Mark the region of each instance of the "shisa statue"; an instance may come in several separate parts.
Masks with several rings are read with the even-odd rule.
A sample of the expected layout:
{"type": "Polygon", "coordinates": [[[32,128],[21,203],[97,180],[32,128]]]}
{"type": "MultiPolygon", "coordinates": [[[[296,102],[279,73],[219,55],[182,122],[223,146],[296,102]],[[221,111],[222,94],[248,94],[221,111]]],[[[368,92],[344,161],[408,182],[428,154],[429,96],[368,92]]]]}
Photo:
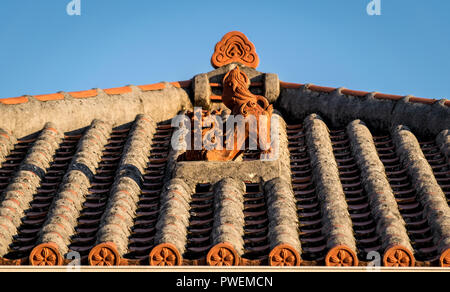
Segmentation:
{"type": "MultiPolygon", "coordinates": [[[[239,139],[238,134],[238,130],[234,129],[233,141],[227,143],[233,143],[232,147],[225,147],[222,149],[214,149],[208,150],[203,147],[201,150],[188,150],[184,155],[180,156],[180,160],[230,161],[234,160],[246,149],[246,145],[257,145],[263,154],[270,151],[270,121],[272,116],[273,108],[265,97],[253,94],[248,90],[250,83],[249,78],[237,66],[227,73],[223,80],[223,91],[222,100],[225,106],[231,110],[230,116],[240,116],[247,121],[252,117],[256,123],[257,127],[250,127],[248,122],[245,123],[244,135],[243,139],[239,139]],[[264,139],[260,139],[259,135],[268,135],[264,139]],[[256,130],[256,135],[252,132],[256,130]]],[[[201,129],[202,142],[204,136],[216,126],[214,122],[211,122],[201,129]]],[[[211,117],[209,112],[203,112],[201,117],[202,121],[206,120],[211,117]]],[[[195,128],[191,133],[192,137],[191,141],[194,141],[195,132],[200,130],[195,128]]],[[[190,117],[192,121],[200,118],[191,113],[190,117]]],[[[220,111],[215,111],[211,114],[220,114],[220,111]]]]}

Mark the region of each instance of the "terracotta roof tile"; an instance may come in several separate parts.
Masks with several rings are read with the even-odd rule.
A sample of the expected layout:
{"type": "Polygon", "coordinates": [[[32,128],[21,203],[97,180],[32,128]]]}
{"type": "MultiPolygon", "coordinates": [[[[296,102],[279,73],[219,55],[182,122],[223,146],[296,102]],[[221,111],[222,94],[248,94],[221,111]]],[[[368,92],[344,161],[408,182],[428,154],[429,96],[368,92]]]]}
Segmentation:
{"type": "Polygon", "coordinates": [[[61,190],[57,197],[54,205],[48,214],[66,214],[66,218],[71,218],[72,222],[66,222],[66,225],[61,228],[56,217],[50,216],[45,223],[39,233],[39,238],[38,243],[52,243],[56,245],[58,253],[58,257],[62,257],[68,250],[68,245],[69,239],[74,233],[77,222],[76,220],[81,209],[86,195],[88,194],[89,182],[100,161],[101,151],[106,143],[111,131],[111,125],[100,121],[93,121],[93,122],[78,145],[78,149],[68,167],[68,173],[61,184],[61,190]],[[99,143],[94,143],[100,138],[99,143]],[[55,233],[58,229],[60,232],[55,233]]]}
{"type": "Polygon", "coordinates": [[[64,100],[64,95],[60,93],[55,93],[53,94],[39,95],[35,95],[34,98],[41,102],[57,100],[64,100]]]}
{"type": "Polygon", "coordinates": [[[225,179],[217,184],[214,191],[215,205],[214,221],[212,225],[211,238],[212,247],[209,251],[206,257],[207,264],[213,266],[219,266],[228,265],[226,266],[239,265],[241,256],[245,253],[243,236],[245,232],[244,229],[245,224],[244,203],[245,183],[231,179],[225,179]]]}
{"type": "Polygon", "coordinates": [[[338,88],[327,87],[314,85],[312,84],[307,84],[305,85],[307,89],[314,91],[326,93],[330,93],[336,90],[338,88]]]}
{"type": "MultiPolygon", "coordinates": [[[[326,93],[330,93],[338,89],[338,88],[320,86],[309,84],[294,83],[284,82],[280,82],[280,87],[287,89],[297,89],[301,88],[305,86],[308,89],[313,91],[326,93]]],[[[374,93],[374,98],[380,99],[395,100],[402,100],[405,96],[396,95],[380,93],[374,93]]],[[[371,93],[369,92],[361,91],[346,89],[344,88],[340,90],[342,94],[360,97],[363,97],[371,93]]],[[[437,99],[432,99],[416,97],[413,96],[409,98],[409,102],[427,104],[432,104],[438,101],[437,99]]],[[[444,102],[445,106],[450,106],[450,100],[444,102]]]]}
{"type": "Polygon", "coordinates": [[[299,233],[298,226],[299,226],[296,201],[294,194],[289,182],[281,179],[274,179],[265,185],[265,190],[267,201],[268,218],[271,223],[269,226],[268,235],[270,247],[270,252],[268,256],[269,265],[276,266],[298,266],[301,262],[301,247],[300,238],[296,235],[299,233]]]}
{"type": "MultiPolygon", "coordinates": [[[[432,104],[438,101],[439,100],[434,99],[430,99],[415,97],[410,97],[409,100],[411,102],[427,104],[432,104]]],[[[444,104],[449,105],[450,105],[450,103],[447,102],[444,104]]]]}
{"type": "Polygon", "coordinates": [[[191,80],[187,80],[185,81],[171,82],[170,84],[174,86],[175,87],[182,88],[186,88],[191,86],[192,82],[191,80]]]}
{"type": "Polygon", "coordinates": [[[123,87],[121,87],[106,89],[104,89],[104,92],[110,95],[116,95],[128,93],[132,92],[132,91],[131,87],[127,86],[123,87]]]}
{"type": "Polygon", "coordinates": [[[165,84],[163,83],[155,83],[157,84],[143,85],[137,86],[143,91],[149,91],[156,90],[160,90],[165,88],[165,84]]]}
{"type": "MultiPolygon", "coordinates": [[[[311,84],[307,84],[284,82],[280,82],[281,88],[290,89],[297,89],[304,86],[310,90],[325,93],[330,93],[338,89],[338,88],[320,86],[311,84]]],[[[56,100],[64,100],[64,95],[60,93],[56,93],[52,94],[36,95],[33,97],[42,102],[56,100]]],[[[99,94],[96,89],[68,93],[75,98],[88,98],[95,97],[99,94]]],[[[0,99],[0,103],[7,105],[13,105],[26,103],[30,100],[25,96],[20,97],[0,99]]],[[[114,88],[104,89],[105,93],[112,95],[118,95],[132,92],[132,89],[128,86],[114,88]]],[[[161,90],[165,88],[165,84],[161,82],[147,85],[139,85],[138,88],[145,92],[146,91],[161,90]]],[[[369,92],[354,90],[344,88],[340,90],[342,94],[359,97],[363,97],[371,93],[369,92]]],[[[392,100],[402,100],[405,96],[380,93],[374,93],[374,98],[392,100]]],[[[408,100],[413,103],[432,104],[440,100],[435,99],[423,98],[411,96],[408,100]]],[[[187,88],[191,86],[192,82],[191,80],[170,82],[171,85],[178,88],[187,88]]],[[[216,101],[220,101],[222,96],[211,95],[211,100],[216,101]]],[[[250,86],[255,87],[263,86],[263,83],[259,82],[252,82],[250,86]]],[[[211,83],[210,87],[222,87],[222,83],[211,83]]],[[[450,106],[450,100],[446,100],[443,105],[450,106]]]]}
{"type": "Polygon", "coordinates": [[[356,253],[356,240],[353,234],[352,220],[349,213],[343,186],[340,180],[340,175],[338,166],[334,156],[332,143],[326,125],[319,116],[311,115],[305,121],[307,144],[312,165],[315,166],[312,173],[314,178],[314,182],[317,189],[322,190],[317,194],[322,207],[322,223],[324,235],[327,239],[327,247],[331,248],[326,257],[326,261],[327,265],[350,266],[358,266],[358,260],[356,253]],[[341,254],[341,257],[334,254],[341,254]]]}
{"type": "Polygon", "coordinates": [[[26,103],[28,102],[28,98],[24,96],[20,97],[10,98],[0,99],[0,103],[1,103],[5,105],[15,105],[19,104],[26,103]]]}
{"type": "Polygon", "coordinates": [[[14,146],[17,142],[16,138],[10,133],[7,131],[0,128],[0,165],[4,162],[9,154],[10,154],[11,150],[13,150],[14,146]]]}
{"type": "MultiPolygon", "coordinates": [[[[413,248],[411,245],[405,225],[406,225],[401,215],[393,192],[390,186],[389,181],[384,172],[384,166],[378,155],[376,148],[373,142],[373,138],[368,128],[360,121],[355,121],[348,125],[347,130],[350,140],[353,155],[356,159],[358,166],[361,171],[361,176],[366,178],[366,182],[364,188],[367,194],[371,212],[371,219],[377,222],[381,222],[377,226],[377,233],[380,234],[381,248],[385,255],[394,254],[397,249],[401,246],[403,251],[407,251],[408,255],[412,255],[413,248]]],[[[386,255],[384,265],[394,264],[389,262],[389,256],[386,255]]],[[[414,256],[410,256],[410,261],[414,260],[414,256]]]]}
{"type": "MultiPolygon", "coordinates": [[[[338,128],[330,128],[318,115],[310,115],[303,123],[286,126],[288,153],[281,155],[290,162],[291,181],[279,178],[266,183],[261,190],[259,185],[228,178],[214,185],[203,184],[194,191],[182,180],[175,178],[162,186],[168,160],[155,160],[168,155],[172,130],[166,123],[153,124],[151,117],[138,116],[130,128],[121,127],[113,130],[109,124],[97,120],[81,135],[66,134],[59,143],[54,139],[61,136],[48,125],[38,138],[10,142],[0,172],[9,168],[12,152],[22,155],[18,165],[9,175],[18,178],[25,175],[33,185],[32,190],[21,183],[22,179],[12,181],[6,186],[8,194],[1,203],[0,224],[4,230],[2,239],[3,257],[14,259],[29,257],[32,264],[42,264],[42,253],[55,255],[47,265],[62,264],[66,253],[73,249],[81,253],[85,264],[96,264],[103,260],[113,265],[126,264],[156,265],[161,264],[219,264],[219,253],[226,256],[229,265],[355,265],[366,260],[367,253],[374,250],[382,253],[385,266],[400,264],[407,266],[418,264],[445,265],[448,250],[446,218],[436,214],[446,214],[450,198],[445,171],[448,132],[444,131],[436,137],[419,142],[406,127],[398,127],[387,133],[374,135],[371,129],[359,120],[338,128]],[[53,200],[53,192],[39,192],[37,188],[59,190],[53,200]],[[60,155],[69,155],[70,159],[61,167],[60,155]],[[52,208],[42,212],[43,199],[52,208]],[[120,149],[108,150],[111,143],[120,145],[120,149]],[[49,170],[36,176],[29,171],[39,172],[40,168],[49,170]],[[23,241],[30,233],[37,238],[30,241],[23,241]],[[32,201],[30,212],[23,212],[28,203],[32,201]],[[46,183],[63,177],[62,183],[46,183]],[[47,157],[48,151],[54,151],[54,158],[47,157]],[[420,240],[421,246],[412,245],[420,240]],[[38,168],[29,168],[30,163],[38,168]]],[[[8,139],[1,135],[0,144],[8,139]]]]}
{"type": "Polygon", "coordinates": [[[222,96],[212,95],[210,97],[211,101],[222,101],[222,96]]]}
{"type": "Polygon", "coordinates": [[[92,89],[92,90],[81,91],[75,92],[69,92],[70,95],[74,98],[87,98],[96,97],[98,93],[96,89],[92,89]]]}
{"type": "Polygon", "coordinates": [[[425,218],[427,219],[437,250],[438,254],[444,254],[450,247],[450,209],[445,195],[441,187],[434,176],[433,170],[424,155],[417,139],[408,128],[400,125],[393,130],[393,141],[396,147],[397,153],[403,165],[408,165],[408,173],[411,178],[411,182],[414,188],[417,189],[417,195],[419,203],[423,206],[425,218]]]}
{"type": "MultiPolygon", "coordinates": [[[[50,162],[58,147],[61,136],[48,129],[52,127],[49,123],[42,131],[26,157],[21,164],[20,169],[16,174],[6,189],[2,197],[2,201],[0,207],[0,212],[13,206],[16,211],[9,223],[11,228],[12,236],[17,234],[23,216],[40,184],[42,179],[42,175],[49,166],[50,162]],[[20,202],[18,206],[15,201],[20,202]],[[19,191],[20,195],[16,195],[19,191]],[[9,204],[13,201],[13,205],[9,204]]],[[[0,255],[3,256],[9,251],[9,246],[14,238],[9,237],[0,242],[0,255]]]]}
{"type": "Polygon", "coordinates": [[[395,95],[379,93],[376,93],[374,97],[377,98],[381,99],[396,100],[400,100],[405,97],[403,96],[395,95]]]}
{"type": "MultiPolygon", "coordinates": [[[[104,255],[101,261],[97,259],[101,256],[99,245],[103,246],[108,243],[113,243],[114,245],[110,252],[112,257],[121,257],[127,253],[128,249],[128,242],[134,222],[133,217],[139,205],[137,205],[141,191],[139,185],[142,180],[146,166],[148,162],[151,143],[155,129],[155,124],[149,117],[139,116],[136,120],[132,129],[125,147],[126,149],[117,170],[115,179],[117,182],[111,191],[110,202],[102,217],[96,241],[97,249],[90,253],[89,258],[90,265],[99,265],[109,263],[104,255]],[[114,218],[119,216],[119,221],[114,218]],[[113,230],[117,231],[111,232],[113,230]]],[[[110,259],[111,265],[118,261],[110,259]]]]}

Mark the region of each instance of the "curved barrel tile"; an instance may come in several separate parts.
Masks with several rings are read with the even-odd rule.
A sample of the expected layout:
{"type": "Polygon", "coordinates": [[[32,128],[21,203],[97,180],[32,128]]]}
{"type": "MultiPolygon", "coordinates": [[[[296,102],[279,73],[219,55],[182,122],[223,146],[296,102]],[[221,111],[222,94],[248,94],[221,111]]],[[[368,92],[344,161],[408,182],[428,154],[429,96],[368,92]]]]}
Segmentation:
{"type": "Polygon", "coordinates": [[[306,136],[309,154],[311,161],[313,176],[319,200],[321,205],[322,219],[322,232],[327,240],[327,247],[329,251],[325,259],[327,266],[358,266],[358,259],[356,255],[356,242],[353,232],[352,220],[349,213],[345,195],[340,180],[338,167],[334,156],[328,128],[321,118],[317,114],[312,114],[305,119],[306,136]]]}
{"type": "Polygon", "coordinates": [[[119,265],[120,259],[128,250],[128,239],[131,234],[131,229],[134,223],[135,214],[141,191],[141,186],[143,182],[143,174],[149,160],[148,158],[151,146],[151,142],[156,126],[154,122],[148,117],[139,114],[136,120],[130,135],[124,149],[124,153],[117,172],[114,185],[104,213],[101,219],[101,226],[97,234],[96,246],[91,251],[88,258],[90,265],[119,265]]]}
{"type": "Polygon", "coordinates": [[[245,219],[244,212],[244,201],[245,185],[243,182],[227,178],[217,183],[214,188],[215,205],[214,214],[214,222],[211,236],[213,246],[208,253],[206,259],[207,263],[212,266],[234,266],[239,265],[240,258],[244,252],[244,242],[243,238],[244,234],[245,219]]]}
{"type": "Polygon", "coordinates": [[[301,244],[299,239],[298,218],[295,198],[290,184],[284,180],[278,178],[265,183],[265,191],[266,195],[269,221],[269,234],[268,234],[271,251],[269,255],[269,265],[274,266],[298,266],[301,262],[301,244]]]}
{"type": "Polygon", "coordinates": [[[5,163],[6,158],[14,147],[14,146],[17,142],[16,138],[10,133],[9,132],[5,130],[0,128],[0,166],[4,161],[5,163]]]}
{"type": "MultiPolygon", "coordinates": [[[[62,258],[68,251],[71,236],[75,233],[75,228],[79,214],[88,191],[91,180],[100,161],[103,149],[112,130],[111,125],[98,120],[94,120],[80,141],[75,155],[72,159],[69,169],[63,180],[59,191],[50,209],[47,219],[39,233],[38,246],[34,249],[30,255],[30,263],[33,265],[41,265],[40,258],[35,256],[37,254],[42,254],[45,250],[54,252],[54,254],[58,259],[56,263],[62,262],[62,258]]],[[[53,261],[47,263],[49,266],[53,261]]]]}
{"type": "Polygon", "coordinates": [[[150,265],[155,266],[173,266],[182,264],[182,256],[185,252],[190,214],[190,204],[192,197],[192,191],[182,179],[173,179],[167,182],[161,195],[160,212],[156,226],[155,246],[150,253],[149,258],[150,265]]]}
{"type": "Polygon", "coordinates": [[[349,124],[347,128],[353,154],[361,172],[362,182],[368,196],[371,213],[377,224],[376,227],[377,234],[381,237],[382,249],[384,252],[384,266],[414,266],[413,248],[407,233],[406,225],[401,215],[393,192],[385,172],[385,168],[378,155],[376,148],[374,144],[372,135],[364,123],[359,120],[356,120],[349,124]],[[400,259],[396,259],[400,252],[404,256],[400,259]]]}
{"type": "Polygon", "coordinates": [[[420,147],[418,140],[410,130],[405,126],[399,125],[392,129],[392,137],[402,164],[407,167],[407,171],[412,180],[414,186],[417,192],[418,198],[424,209],[424,215],[430,225],[433,235],[433,240],[438,252],[441,256],[440,261],[441,265],[445,267],[450,248],[450,208],[447,203],[446,198],[434,175],[431,167],[427,161],[420,147]]]}
{"type": "Polygon", "coordinates": [[[17,234],[21,221],[25,214],[25,210],[29,209],[33,197],[40,185],[42,179],[50,165],[50,164],[62,138],[62,133],[55,129],[53,124],[48,123],[44,128],[28,153],[27,156],[20,166],[19,170],[1,197],[0,212],[0,227],[2,230],[0,240],[0,256],[4,256],[8,252],[9,246],[13,240],[13,236],[17,234]]]}

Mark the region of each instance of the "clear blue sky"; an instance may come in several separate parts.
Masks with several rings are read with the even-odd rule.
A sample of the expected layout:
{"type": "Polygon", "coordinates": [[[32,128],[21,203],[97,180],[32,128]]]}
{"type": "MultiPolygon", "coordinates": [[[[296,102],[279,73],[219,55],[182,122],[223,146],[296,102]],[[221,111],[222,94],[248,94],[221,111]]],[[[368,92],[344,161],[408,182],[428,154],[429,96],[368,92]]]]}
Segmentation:
{"type": "Polygon", "coordinates": [[[450,98],[450,1],[438,0],[381,0],[381,16],[368,16],[365,9],[370,0],[345,0],[245,1],[241,0],[212,1],[92,0],[81,0],[81,16],[68,16],[65,9],[70,0],[2,0],[0,4],[0,98],[90,89],[116,87],[131,84],[137,85],[190,79],[196,74],[211,71],[210,59],[214,46],[227,31],[238,30],[246,34],[255,45],[260,58],[259,71],[277,73],[281,80],[288,82],[307,83],[360,90],[434,98],[450,98]]]}

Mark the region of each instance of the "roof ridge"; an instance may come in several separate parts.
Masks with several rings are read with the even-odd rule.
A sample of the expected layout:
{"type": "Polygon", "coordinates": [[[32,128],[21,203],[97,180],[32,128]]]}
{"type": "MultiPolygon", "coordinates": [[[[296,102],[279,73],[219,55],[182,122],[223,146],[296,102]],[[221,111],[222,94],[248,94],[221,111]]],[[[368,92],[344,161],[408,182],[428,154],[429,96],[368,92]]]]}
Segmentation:
{"type": "MultiPolygon", "coordinates": [[[[127,85],[127,86],[104,89],[96,88],[87,90],[66,92],[62,91],[56,93],[36,95],[25,95],[18,97],[6,98],[0,99],[0,104],[9,105],[14,105],[26,103],[30,102],[30,97],[42,102],[58,100],[65,100],[65,96],[68,95],[73,98],[78,99],[90,98],[97,97],[101,91],[102,91],[108,95],[118,95],[122,94],[131,93],[133,85],[127,85]]],[[[135,87],[139,88],[143,92],[163,89],[167,88],[166,84],[168,83],[177,88],[186,88],[190,86],[192,81],[190,80],[184,80],[186,81],[165,82],[161,82],[152,84],[144,85],[139,85],[135,87]]]]}
{"type": "Polygon", "coordinates": [[[445,99],[435,99],[418,97],[410,95],[405,96],[389,94],[382,93],[376,92],[370,92],[355,90],[348,89],[341,87],[339,88],[335,87],[317,86],[319,85],[309,84],[293,83],[280,81],[280,87],[287,89],[298,89],[304,87],[309,90],[317,92],[330,93],[337,90],[341,93],[345,95],[349,95],[359,97],[363,97],[372,94],[375,99],[384,99],[397,101],[407,97],[409,102],[426,104],[430,105],[440,101],[445,100],[444,105],[450,106],[450,100],[445,99]]]}
{"type": "MultiPolygon", "coordinates": [[[[334,91],[338,91],[343,94],[358,97],[364,97],[372,93],[375,99],[390,100],[396,101],[401,100],[407,97],[409,102],[414,103],[418,103],[430,105],[443,100],[443,105],[450,107],[450,100],[444,98],[442,99],[423,98],[410,95],[405,96],[399,95],[388,94],[377,92],[372,92],[353,90],[341,87],[340,88],[334,87],[321,86],[312,84],[294,83],[280,81],[280,87],[286,89],[299,89],[303,87],[312,91],[326,93],[330,93],[334,91]]],[[[81,99],[97,97],[101,91],[102,91],[108,95],[119,95],[129,93],[131,93],[133,85],[127,85],[127,86],[104,89],[96,88],[88,90],[66,92],[66,94],[75,99],[81,99]]],[[[25,95],[18,97],[0,99],[0,104],[9,105],[16,105],[30,102],[30,97],[42,102],[60,100],[65,100],[64,90],[57,93],[36,95],[25,95]]],[[[192,84],[192,80],[183,80],[185,81],[165,82],[160,82],[151,84],[135,86],[143,92],[166,89],[167,88],[166,84],[170,84],[177,88],[189,88],[192,84]]],[[[250,86],[263,86],[263,83],[259,82],[252,82],[250,86]]],[[[222,87],[222,83],[210,83],[211,87],[222,87]]],[[[220,96],[211,96],[215,100],[220,100],[220,96]]]]}

